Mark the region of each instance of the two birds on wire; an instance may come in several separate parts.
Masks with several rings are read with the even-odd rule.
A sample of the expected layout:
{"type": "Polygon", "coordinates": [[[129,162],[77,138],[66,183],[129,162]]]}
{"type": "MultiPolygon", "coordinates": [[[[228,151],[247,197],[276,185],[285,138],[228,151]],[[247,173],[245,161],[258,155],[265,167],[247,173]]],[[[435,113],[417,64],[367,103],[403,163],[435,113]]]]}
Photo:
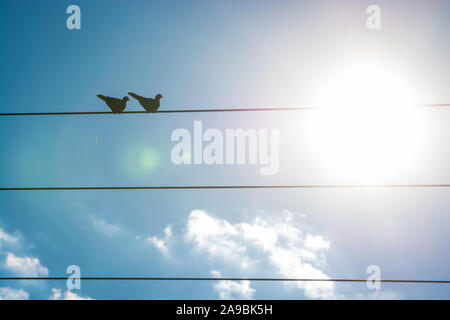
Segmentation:
{"type": "MultiPolygon", "coordinates": [[[[157,94],[154,98],[147,98],[136,94],[132,92],[128,92],[129,95],[137,100],[144,109],[148,112],[156,112],[160,106],[160,99],[163,98],[161,94],[157,94]]],[[[111,110],[112,112],[117,114],[121,113],[125,110],[127,102],[130,100],[127,95],[121,99],[112,97],[106,96],[100,94],[96,96],[104,101],[111,110]]]]}

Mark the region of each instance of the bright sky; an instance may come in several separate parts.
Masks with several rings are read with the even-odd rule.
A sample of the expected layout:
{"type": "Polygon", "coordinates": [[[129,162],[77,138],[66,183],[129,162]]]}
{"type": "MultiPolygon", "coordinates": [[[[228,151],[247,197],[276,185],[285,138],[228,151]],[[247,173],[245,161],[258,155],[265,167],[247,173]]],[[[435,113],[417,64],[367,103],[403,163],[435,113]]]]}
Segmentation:
{"type": "MultiPolygon", "coordinates": [[[[215,108],[322,106],[322,111],[75,116],[59,117],[0,117],[0,187],[79,186],[239,185],[389,183],[450,184],[450,108],[416,109],[402,104],[449,103],[450,1],[277,1],[273,0],[225,1],[76,1],[81,9],[81,30],[66,29],[66,8],[74,1],[0,1],[0,112],[108,111],[96,94],[123,97],[129,90],[149,97],[162,92],[161,110],[215,108]],[[280,129],[279,171],[275,175],[261,176],[258,165],[174,165],[171,160],[171,132],[180,127],[193,132],[194,120],[201,120],[205,129],[280,129]],[[381,30],[368,30],[366,8],[373,3],[381,8],[381,30]]],[[[79,265],[83,276],[239,277],[366,278],[368,265],[379,265],[382,278],[449,280],[449,189],[252,190],[39,191],[0,191],[0,276],[65,276],[68,265],[79,265]]],[[[283,299],[336,298],[450,298],[449,285],[383,284],[380,291],[369,291],[365,284],[298,284],[238,282],[82,282],[81,290],[67,291],[64,281],[20,282],[0,282],[0,298],[20,297],[33,299],[89,297],[95,299],[204,299],[227,298],[283,299]]],[[[126,110],[142,110],[135,100],[130,101],[126,110]]]]}

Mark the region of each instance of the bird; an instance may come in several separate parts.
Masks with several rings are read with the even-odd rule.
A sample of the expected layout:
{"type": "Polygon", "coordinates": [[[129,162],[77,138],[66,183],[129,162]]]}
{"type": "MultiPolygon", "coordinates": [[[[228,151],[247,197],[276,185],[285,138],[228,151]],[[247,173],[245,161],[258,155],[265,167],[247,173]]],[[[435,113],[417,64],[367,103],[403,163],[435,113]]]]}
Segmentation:
{"type": "Polygon", "coordinates": [[[160,94],[156,94],[155,98],[148,98],[140,96],[132,92],[128,92],[129,95],[137,100],[144,109],[148,112],[153,112],[157,111],[160,106],[160,99],[164,97],[160,94]]]}
{"type": "Polygon", "coordinates": [[[98,93],[97,97],[104,101],[105,101],[108,106],[112,111],[112,112],[117,114],[121,113],[125,110],[127,101],[129,101],[129,100],[128,96],[124,96],[122,99],[106,96],[99,94],[98,93]]]}

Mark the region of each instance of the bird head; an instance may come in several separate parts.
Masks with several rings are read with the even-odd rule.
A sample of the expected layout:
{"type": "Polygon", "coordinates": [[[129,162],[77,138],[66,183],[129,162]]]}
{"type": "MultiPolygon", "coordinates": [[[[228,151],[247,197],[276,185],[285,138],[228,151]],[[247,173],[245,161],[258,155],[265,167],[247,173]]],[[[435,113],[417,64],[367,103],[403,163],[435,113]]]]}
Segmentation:
{"type": "Polygon", "coordinates": [[[155,97],[155,99],[159,100],[160,99],[164,97],[160,94],[157,94],[155,97]]]}
{"type": "Polygon", "coordinates": [[[124,96],[123,99],[123,101],[129,101],[129,98],[126,96],[124,96]]]}

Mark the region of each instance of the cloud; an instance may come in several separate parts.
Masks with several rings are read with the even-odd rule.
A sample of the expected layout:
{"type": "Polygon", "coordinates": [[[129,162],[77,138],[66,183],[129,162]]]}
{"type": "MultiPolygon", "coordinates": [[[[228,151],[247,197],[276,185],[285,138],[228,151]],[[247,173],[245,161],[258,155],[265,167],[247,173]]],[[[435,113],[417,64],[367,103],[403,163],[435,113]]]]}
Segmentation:
{"type": "Polygon", "coordinates": [[[323,239],[323,237],[319,235],[315,236],[308,234],[305,240],[305,247],[312,250],[318,250],[329,249],[330,247],[330,242],[323,239]]]}
{"type": "Polygon", "coordinates": [[[28,300],[29,298],[29,293],[22,289],[16,289],[8,287],[0,287],[0,300],[28,300]]]}
{"type": "Polygon", "coordinates": [[[150,237],[146,238],[146,242],[153,246],[159,250],[164,254],[167,255],[168,253],[168,249],[167,244],[171,238],[173,233],[172,232],[172,227],[173,226],[169,225],[165,227],[164,232],[164,238],[159,238],[155,236],[150,237]]]}
{"type": "MultiPolygon", "coordinates": [[[[241,281],[221,280],[213,284],[213,287],[218,294],[220,299],[252,299],[256,289],[250,288],[250,281],[245,280],[241,281]]],[[[214,277],[221,277],[221,272],[214,270],[212,270],[211,273],[214,277]]]]}
{"type": "Polygon", "coordinates": [[[162,253],[167,254],[168,252],[168,250],[164,241],[164,240],[154,236],[155,237],[149,237],[145,240],[153,246],[161,251],[162,253]]]}
{"type": "Polygon", "coordinates": [[[166,238],[170,238],[171,237],[173,233],[172,232],[172,227],[173,226],[169,225],[164,229],[164,233],[166,238]]]}
{"type": "Polygon", "coordinates": [[[92,298],[88,297],[83,297],[69,290],[68,290],[63,293],[62,293],[61,289],[52,288],[52,294],[49,298],[49,300],[93,300],[92,298]]]}
{"type": "Polygon", "coordinates": [[[97,218],[93,216],[90,217],[91,221],[91,224],[94,230],[107,236],[111,236],[116,234],[120,232],[121,230],[119,226],[117,225],[107,223],[105,220],[97,218]]]}
{"type": "MultiPolygon", "coordinates": [[[[48,269],[41,265],[38,258],[26,256],[24,257],[20,257],[11,252],[0,252],[1,256],[0,255],[1,261],[0,268],[24,276],[48,276],[48,269]]],[[[0,250],[3,244],[8,248],[8,251],[13,251],[18,250],[23,251],[23,238],[19,232],[15,232],[14,235],[8,233],[0,228],[0,250]]],[[[22,289],[10,287],[0,287],[0,300],[29,300],[29,293],[22,289]]]]}
{"type": "MultiPolygon", "coordinates": [[[[223,219],[216,218],[201,210],[194,210],[189,214],[185,237],[187,241],[193,243],[196,250],[207,254],[211,257],[222,259],[225,263],[236,265],[244,270],[261,261],[267,266],[271,266],[280,276],[288,278],[305,278],[330,279],[322,269],[326,264],[325,252],[330,248],[331,243],[322,236],[306,232],[311,228],[304,223],[303,217],[301,223],[296,223],[293,214],[285,209],[284,213],[268,219],[258,216],[250,222],[245,222],[233,224],[223,219]]],[[[333,282],[296,282],[295,286],[303,291],[306,297],[316,299],[332,299],[336,298],[335,288],[333,282]]]]}
{"type": "Polygon", "coordinates": [[[366,294],[361,293],[357,293],[353,296],[341,296],[340,298],[344,299],[365,300],[393,300],[404,299],[404,298],[403,294],[390,290],[384,290],[380,289],[382,290],[372,290],[370,293],[366,294]]]}
{"type": "Polygon", "coordinates": [[[9,234],[2,229],[0,227],[0,242],[13,243],[18,241],[19,239],[19,237],[18,236],[14,236],[10,234],[9,234]]]}
{"type": "Polygon", "coordinates": [[[241,234],[237,228],[225,220],[215,218],[209,215],[205,212],[201,210],[193,210],[189,216],[185,237],[187,241],[193,242],[195,246],[199,251],[207,253],[208,255],[222,259],[231,260],[239,263],[242,268],[247,268],[251,262],[247,254],[247,248],[240,243],[239,238],[241,234]]]}
{"type": "Polygon", "coordinates": [[[16,273],[18,273],[27,276],[48,276],[48,269],[44,267],[40,264],[39,259],[30,257],[19,257],[10,252],[6,253],[6,258],[5,267],[16,273]]]}

